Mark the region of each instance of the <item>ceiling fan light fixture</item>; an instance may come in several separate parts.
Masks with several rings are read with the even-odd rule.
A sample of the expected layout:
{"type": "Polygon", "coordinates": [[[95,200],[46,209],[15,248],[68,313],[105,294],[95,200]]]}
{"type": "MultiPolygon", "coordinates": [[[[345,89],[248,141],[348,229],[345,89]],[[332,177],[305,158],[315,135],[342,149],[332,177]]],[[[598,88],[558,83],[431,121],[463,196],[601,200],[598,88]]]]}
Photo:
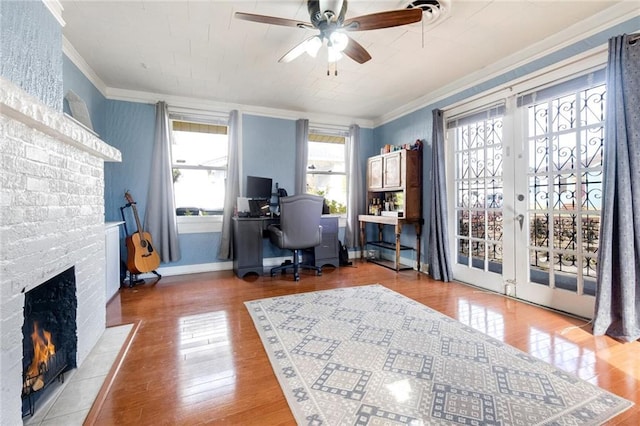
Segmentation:
{"type": "Polygon", "coordinates": [[[307,41],[305,46],[306,52],[310,57],[316,58],[319,50],[322,47],[323,43],[320,37],[319,36],[315,36],[307,41]]]}
{"type": "MultiPolygon", "coordinates": [[[[305,52],[315,58],[319,50],[326,40],[328,50],[329,64],[335,64],[342,56],[346,56],[358,63],[363,64],[370,60],[371,56],[366,49],[347,33],[353,31],[357,32],[403,26],[422,21],[424,13],[422,3],[412,4],[405,9],[384,11],[358,16],[345,20],[345,15],[347,11],[348,0],[307,0],[307,9],[309,13],[310,23],[297,20],[240,12],[235,12],[234,16],[239,19],[261,23],[265,24],[319,30],[319,35],[309,37],[297,44],[277,61],[283,63],[291,62],[305,52]]],[[[450,2],[454,0],[429,0],[433,2],[450,2]]]]}
{"type": "Polygon", "coordinates": [[[329,45],[328,48],[328,62],[331,63],[339,61],[343,56],[343,54],[338,50],[333,47],[333,46],[329,45]]]}
{"type": "Polygon", "coordinates": [[[343,8],[343,0],[319,0],[319,10],[322,16],[324,16],[329,22],[338,20],[341,16],[341,14],[343,18],[342,6],[343,8]]]}
{"type": "Polygon", "coordinates": [[[338,31],[333,31],[329,37],[330,44],[336,51],[341,52],[346,48],[349,42],[348,36],[342,32],[338,31]]]}

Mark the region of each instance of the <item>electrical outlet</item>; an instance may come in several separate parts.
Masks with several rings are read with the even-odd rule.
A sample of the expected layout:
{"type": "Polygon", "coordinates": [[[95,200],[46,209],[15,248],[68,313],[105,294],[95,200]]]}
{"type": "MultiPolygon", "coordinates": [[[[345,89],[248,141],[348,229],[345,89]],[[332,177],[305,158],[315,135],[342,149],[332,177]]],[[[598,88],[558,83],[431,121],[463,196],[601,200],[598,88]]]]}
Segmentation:
{"type": "Polygon", "coordinates": [[[516,285],[516,281],[512,279],[509,279],[504,281],[504,294],[508,296],[513,297],[515,296],[516,285]]]}

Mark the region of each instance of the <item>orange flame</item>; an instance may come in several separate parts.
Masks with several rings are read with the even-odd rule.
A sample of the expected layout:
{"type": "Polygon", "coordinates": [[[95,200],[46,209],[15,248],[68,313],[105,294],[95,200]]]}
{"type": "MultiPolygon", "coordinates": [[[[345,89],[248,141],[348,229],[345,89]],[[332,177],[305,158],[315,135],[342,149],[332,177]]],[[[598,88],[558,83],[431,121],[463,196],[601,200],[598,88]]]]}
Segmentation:
{"type": "Polygon", "coordinates": [[[50,332],[43,329],[41,333],[37,322],[34,322],[34,330],[31,335],[34,351],[32,362],[27,371],[27,378],[34,378],[42,374],[47,371],[47,362],[55,353],[55,346],[52,342],[50,332]]]}

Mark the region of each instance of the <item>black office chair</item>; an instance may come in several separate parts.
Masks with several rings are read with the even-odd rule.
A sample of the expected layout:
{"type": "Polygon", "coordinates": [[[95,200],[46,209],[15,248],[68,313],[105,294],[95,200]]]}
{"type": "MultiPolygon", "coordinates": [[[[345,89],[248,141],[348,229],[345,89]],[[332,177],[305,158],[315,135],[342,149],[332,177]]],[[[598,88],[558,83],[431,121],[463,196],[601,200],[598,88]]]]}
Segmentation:
{"type": "Polygon", "coordinates": [[[320,245],[322,241],[322,227],[320,223],[323,205],[323,197],[309,194],[280,197],[280,225],[271,224],[268,228],[271,242],[281,248],[293,250],[293,263],[286,262],[280,266],[271,269],[272,278],[278,270],[284,273],[287,269],[292,268],[295,282],[300,280],[299,269],[306,269],[315,270],[318,276],[322,273],[321,267],[302,263],[302,250],[320,245]]]}

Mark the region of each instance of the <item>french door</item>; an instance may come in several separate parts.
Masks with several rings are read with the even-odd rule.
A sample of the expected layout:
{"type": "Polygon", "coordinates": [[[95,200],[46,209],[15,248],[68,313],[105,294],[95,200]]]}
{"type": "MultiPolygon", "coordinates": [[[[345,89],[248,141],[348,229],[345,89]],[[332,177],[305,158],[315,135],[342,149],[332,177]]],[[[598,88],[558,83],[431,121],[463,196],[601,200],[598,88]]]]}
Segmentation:
{"type": "Polygon", "coordinates": [[[454,129],[449,131],[449,146],[454,145],[453,155],[448,155],[449,171],[455,174],[448,179],[453,179],[455,189],[453,214],[449,229],[454,230],[454,236],[450,240],[455,245],[451,251],[454,255],[454,277],[459,280],[471,283],[490,290],[502,293],[504,288],[503,270],[504,264],[504,254],[505,199],[503,122],[504,106],[496,109],[469,116],[448,125],[454,129]]]}
{"type": "Polygon", "coordinates": [[[502,105],[448,122],[449,127],[447,152],[450,188],[454,188],[450,209],[451,252],[454,256],[454,278],[483,288],[584,317],[592,317],[595,298],[596,271],[602,188],[602,166],[604,139],[605,86],[589,81],[588,87],[569,91],[557,89],[537,98],[533,96],[507,99],[502,105]]]}

